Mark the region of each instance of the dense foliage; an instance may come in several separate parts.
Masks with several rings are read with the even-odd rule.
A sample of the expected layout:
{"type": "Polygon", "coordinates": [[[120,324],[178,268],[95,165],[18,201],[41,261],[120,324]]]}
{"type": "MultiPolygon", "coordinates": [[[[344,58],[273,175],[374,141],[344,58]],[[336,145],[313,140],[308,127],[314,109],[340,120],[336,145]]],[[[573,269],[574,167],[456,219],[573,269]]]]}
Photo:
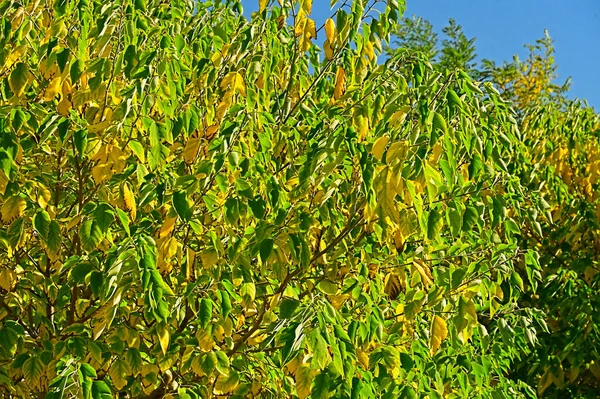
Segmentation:
{"type": "MultiPolygon", "coordinates": [[[[528,55],[522,62],[516,55],[512,61],[499,65],[486,59],[471,73],[495,84],[505,99],[510,100],[514,110],[524,146],[515,160],[509,167],[527,189],[530,198],[522,206],[541,213],[537,223],[530,224],[522,231],[520,247],[535,249],[540,255],[540,262],[543,266],[541,283],[528,287],[518,306],[534,308],[544,313],[549,330],[538,334],[539,344],[522,352],[522,357],[513,363],[511,374],[537,388],[538,395],[546,397],[586,397],[595,398],[600,387],[600,343],[598,331],[600,304],[598,294],[598,266],[600,213],[598,175],[598,153],[600,134],[600,115],[581,100],[568,100],[569,80],[558,85],[553,43],[546,31],[543,37],[527,47],[528,55]]],[[[420,52],[438,68],[444,69],[436,49],[440,46],[430,24],[424,19],[403,20],[395,30],[397,48],[387,48],[388,53],[407,52],[420,52]],[[421,51],[432,48],[436,51],[421,51]]],[[[474,63],[474,48],[470,48],[464,43],[474,43],[458,28],[460,40],[444,40],[441,46],[445,54],[455,54],[458,64],[462,59],[474,63]]],[[[445,28],[445,34],[455,31],[445,28]]]]}
{"type": "MultiPolygon", "coordinates": [[[[509,106],[520,92],[503,97],[490,83],[478,84],[462,68],[472,68],[468,57],[455,64],[452,52],[442,52],[446,65],[432,65],[420,51],[403,51],[377,61],[404,11],[402,1],[358,0],[342,5],[333,0],[334,15],[319,28],[311,17],[312,1],[259,1],[259,11],[246,20],[237,1],[80,0],[74,1],[4,1],[0,8],[0,337],[0,393],[20,397],[203,397],[393,398],[400,397],[532,397],[598,375],[595,246],[575,241],[597,239],[597,143],[598,117],[592,111],[538,97],[527,100],[517,113],[509,106]],[[558,331],[567,332],[559,355],[553,350],[558,331]]],[[[448,45],[473,47],[454,24],[448,45]]]]}

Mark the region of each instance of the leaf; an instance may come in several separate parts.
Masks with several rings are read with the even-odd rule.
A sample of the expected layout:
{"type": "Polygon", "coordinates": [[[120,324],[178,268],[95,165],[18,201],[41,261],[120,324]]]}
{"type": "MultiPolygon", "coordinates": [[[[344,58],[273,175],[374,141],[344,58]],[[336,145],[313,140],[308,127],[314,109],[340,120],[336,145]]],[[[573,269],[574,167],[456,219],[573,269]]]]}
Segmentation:
{"type": "Polygon", "coordinates": [[[129,365],[124,360],[118,359],[113,362],[107,374],[111,377],[112,384],[120,391],[127,385],[126,375],[127,377],[131,371],[129,365]]]}
{"type": "Polygon", "coordinates": [[[61,86],[62,81],[61,77],[56,77],[49,82],[48,85],[45,90],[44,95],[43,97],[44,101],[49,102],[53,100],[56,96],[56,95],[60,93],[62,85],[61,86]]]}
{"type": "Polygon", "coordinates": [[[80,225],[79,234],[80,238],[83,248],[87,251],[93,251],[101,241],[103,236],[102,232],[97,224],[93,220],[89,219],[80,225]]]}
{"type": "Polygon", "coordinates": [[[70,75],[71,81],[73,85],[77,83],[82,75],[83,73],[84,68],[84,64],[82,60],[78,59],[71,63],[70,71],[70,75]]]}
{"type": "Polygon", "coordinates": [[[297,368],[295,376],[296,388],[297,395],[300,399],[304,399],[308,397],[311,393],[312,371],[308,363],[304,363],[297,368]]]}
{"type": "Polygon", "coordinates": [[[191,218],[191,210],[188,202],[186,193],[182,191],[178,191],[173,194],[173,205],[177,213],[183,221],[187,221],[191,218]]]}
{"type": "Polygon", "coordinates": [[[273,247],[274,240],[272,239],[265,239],[261,242],[260,247],[260,257],[262,261],[262,262],[266,262],[268,258],[272,251],[273,247]]]}
{"type": "Polygon", "coordinates": [[[125,182],[122,187],[124,188],[122,192],[126,210],[130,212],[131,220],[135,221],[136,217],[136,204],[134,195],[131,189],[129,183],[125,182]]]}
{"type": "Polygon", "coordinates": [[[216,353],[215,351],[216,359],[216,364],[215,366],[218,372],[222,375],[227,375],[231,372],[230,367],[230,362],[228,357],[225,353],[221,351],[217,351],[216,353]]]}
{"type": "Polygon", "coordinates": [[[346,73],[344,69],[344,68],[338,66],[336,74],[335,84],[334,91],[334,99],[337,100],[341,97],[342,97],[345,91],[346,79],[346,73]]]}
{"type": "Polygon", "coordinates": [[[223,395],[231,393],[238,386],[239,382],[239,377],[236,371],[230,371],[228,375],[219,375],[216,380],[214,387],[214,393],[217,395],[223,395]]]}
{"type": "Polygon", "coordinates": [[[259,12],[262,13],[267,6],[269,0],[259,0],[259,12]]]}
{"type": "Polygon", "coordinates": [[[328,18],[325,23],[325,27],[326,37],[330,44],[332,45],[335,43],[336,37],[336,29],[334,21],[330,18],[328,18]]]}
{"type": "Polygon", "coordinates": [[[2,206],[1,211],[2,215],[2,219],[4,223],[9,223],[18,217],[22,216],[23,212],[26,208],[27,205],[26,200],[19,196],[11,196],[6,200],[2,206]]]}
{"type": "Polygon", "coordinates": [[[44,210],[43,210],[36,213],[33,218],[33,226],[40,236],[44,242],[46,242],[48,235],[50,227],[50,221],[51,223],[50,215],[44,210]]]}
{"type": "Polygon", "coordinates": [[[442,341],[447,337],[448,331],[446,321],[441,317],[436,315],[433,319],[431,330],[430,349],[432,357],[441,345],[442,341]]]}
{"type": "Polygon", "coordinates": [[[23,375],[27,383],[34,389],[41,387],[42,382],[41,380],[45,373],[45,366],[41,359],[37,357],[31,357],[23,363],[22,369],[23,375]]]}
{"type": "Polygon", "coordinates": [[[212,310],[213,304],[211,300],[207,298],[203,298],[200,300],[199,313],[199,318],[200,324],[202,328],[206,328],[210,322],[212,315],[212,310]]]}
{"type": "Polygon", "coordinates": [[[382,136],[377,139],[373,145],[371,151],[372,155],[379,161],[381,161],[383,154],[387,144],[389,141],[389,137],[387,136],[382,136]]]}
{"type": "Polygon", "coordinates": [[[170,339],[170,335],[169,326],[165,324],[160,324],[162,325],[157,326],[157,333],[160,346],[164,355],[167,351],[169,346],[170,339]]]}
{"type": "Polygon", "coordinates": [[[22,95],[28,80],[28,76],[29,72],[28,66],[22,62],[18,62],[15,67],[11,73],[9,79],[9,86],[14,95],[18,97],[22,95]]]}
{"type": "Polygon", "coordinates": [[[62,237],[59,224],[53,219],[50,223],[46,243],[50,251],[55,254],[59,253],[62,242],[62,237]]]}
{"type": "Polygon", "coordinates": [[[427,236],[429,240],[433,240],[438,236],[439,232],[443,225],[443,220],[440,214],[436,209],[432,209],[429,214],[427,224],[427,236]]]}

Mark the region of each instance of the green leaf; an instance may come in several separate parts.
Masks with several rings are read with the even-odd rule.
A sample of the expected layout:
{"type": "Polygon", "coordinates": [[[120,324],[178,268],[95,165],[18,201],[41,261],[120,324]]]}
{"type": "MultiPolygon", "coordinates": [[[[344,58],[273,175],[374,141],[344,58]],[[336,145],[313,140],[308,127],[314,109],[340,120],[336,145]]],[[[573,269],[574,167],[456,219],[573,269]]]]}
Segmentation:
{"type": "Polygon", "coordinates": [[[280,305],[280,311],[279,316],[283,319],[287,319],[291,318],[295,311],[301,303],[297,300],[289,298],[284,298],[286,299],[283,299],[280,305]]]}
{"type": "Polygon", "coordinates": [[[103,236],[102,232],[98,225],[93,220],[89,219],[81,224],[79,231],[79,235],[81,242],[83,248],[87,251],[93,251],[101,241],[103,236]]]}
{"type": "Polygon", "coordinates": [[[182,191],[178,191],[173,194],[173,205],[177,213],[182,220],[187,221],[190,219],[192,213],[188,203],[187,194],[182,191]]]}
{"type": "Polygon", "coordinates": [[[22,95],[28,80],[29,70],[28,66],[23,62],[18,62],[15,67],[11,73],[9,79],[9,85],[11,90],[15,96],[19,97],[22,95]]]}
{"type": "Polygon", "coordinates": [[[37,212],[33,218],[33,225],[35,229],[45,243],[47,241],[51,220],[49,214],[44,210],[37,212]]]}
{"type": "Polygon", "coordinates": [[[59,252],[61,245],[62,241],[62,237],[60,227],[57,222],[53,220],[50,223],[48,231],[48,236],[46,242],[49,250],[55,254],[59,252]]]}
{"type": "Polygon", "coordinates": [[[217,361],[215,366],[218,372],[222,375],[228,375],[230,372],[230,365],[229,358],[225,353],[221,351],[218,351],[214,354],[216,354],[216,359],[217,361]]]}
{"type": "Polygon", "coordinates": [[[200,324],[204,329],[208,326],[212,317],[212,310],[213,304],[211,300],[207,298],[203,298],[200,300],[199,313],[199,318],[200,324]]]}
{"type": "Polygon", "coordinates": [[[79,80],[83,73],[84,69],[84,63],[79,58],[71,63],[70,71],[70,75],[72,84],[76,84],[79,80]]]}
{"type": "Polygon", "coordinates": [[[266,262],[268,258],[272,251],[273,247],[274,240],[269,238],[263,240],[260,245],[260,257],[263,262],[266,262]]]}
{"type": "Polygon", "coordinates": [[[312,384],[311,395],[311,399],[325,399],[329,398],[330,394],[330,389],[329,385],[330,383],[328,375],[324,372],[317,375],[314,380],[312,384]]]}
{"type": "Polygon", "coordinates": [[[427,236],[429,240],[435,239],[438,235],[443,225],[443,220],[440,214],[436,209],[432,209],[429,214],[427,224],[427,236]]]}
{"type": "Polygon", "coordinates": [[[124,211],[118,208],[115,208],[116,212],[119,219],[124,229],[128,236],[132,235],[131,234],[130,229],[129,217],[128,214],[124,211]]]}

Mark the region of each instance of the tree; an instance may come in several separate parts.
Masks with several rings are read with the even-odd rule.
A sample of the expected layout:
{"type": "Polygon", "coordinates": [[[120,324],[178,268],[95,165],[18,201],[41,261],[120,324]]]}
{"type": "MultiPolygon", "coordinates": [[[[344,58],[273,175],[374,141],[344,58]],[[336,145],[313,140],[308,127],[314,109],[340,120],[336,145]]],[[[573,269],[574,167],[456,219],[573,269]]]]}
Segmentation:
{"type": "Polygon", "coordinates": [[[515,306],[526,282],[534,286],[540,271],[536,249],[520,247],[521,228],[536,216],[520,212],[525,188],[508,167],[521,147],[513,112],[490,85],[479,86],[463,71],[440,72],[412,54],[400,54],[379,65],[376,59],[404,8],[396,1],[355,1],[340,9],[319,29],[311,18],[311,0],[275,3],[262,0],[249,22],[242,16],[239,2],[81,0],[77,2],[4,2],[0,9],[2,20],[0,124],[1,142],[0,315],[0,388],[5,395],[108,398],[119,392],[128,397],[353,397],[475,396],[486,397],[535,395],[531,387],[509,376],[511,364],[534,344],[538,314],[515,306]],[[323,29],[326,39],[321,50],[313,41],[323,29]]]}

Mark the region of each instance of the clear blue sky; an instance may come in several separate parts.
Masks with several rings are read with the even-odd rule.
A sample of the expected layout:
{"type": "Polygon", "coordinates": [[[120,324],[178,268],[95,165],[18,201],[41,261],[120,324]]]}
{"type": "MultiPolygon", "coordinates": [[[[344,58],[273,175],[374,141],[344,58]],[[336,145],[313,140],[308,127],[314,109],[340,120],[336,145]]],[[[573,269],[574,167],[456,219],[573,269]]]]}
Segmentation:
{"type": "MultiPolygon", "coordinates": [[[[527,53],[524,45],[530,43],[543,36],[544,29],[548,29],[555,42],[555,60],[559,66],[557,83],[562,83],[568,77],[572,77],[571,96],[587,100],[596,110],[600,110],[600,0],[430,0],[407,0],[407,9],[405,16],[417,15],[429,20],[439,33],[450,17],[462,25],[466,36],[475,37],[478,57],[491,59],[499,63],[512,59],[513,53],[524,59],[527,53]]],[[[313,0],[313,16],[319,26],[330,14],[329,0],[313,0]]],[[[245,14],[249,15],[258,8],[258,0],[242,0],[245,14]]]]}

